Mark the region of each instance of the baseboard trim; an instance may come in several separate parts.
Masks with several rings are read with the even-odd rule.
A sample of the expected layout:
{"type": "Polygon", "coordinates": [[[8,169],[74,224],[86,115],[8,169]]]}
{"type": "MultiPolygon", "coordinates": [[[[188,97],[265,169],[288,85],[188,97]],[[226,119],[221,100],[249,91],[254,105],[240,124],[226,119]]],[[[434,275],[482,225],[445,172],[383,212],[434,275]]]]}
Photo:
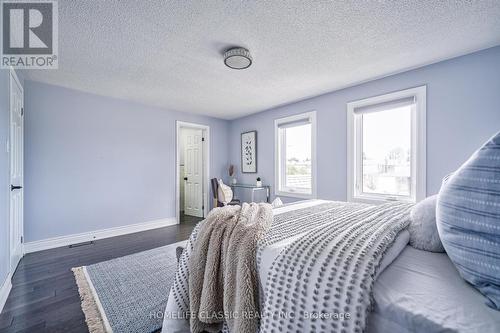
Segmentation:
{"type": "Polygon", "coordinates": [[[170,226],[177,224],[176,218],[166,218],[147,222],[111,228],[92,231],[83,233],[51,238],[25,243],[24,248],[25,253],[31,253],[64,246],[68,246],[72,244],[76,244],[85,242],[133,233],[170,226]]]}
{"type": "Polygon", "coordinates": [[[5,304],[8,298],[10,292],[12,288],[11,275],[11,273],[9,273],[6,278],[1,288],[0,289],[0,313],[2,312],[5,304]]]}

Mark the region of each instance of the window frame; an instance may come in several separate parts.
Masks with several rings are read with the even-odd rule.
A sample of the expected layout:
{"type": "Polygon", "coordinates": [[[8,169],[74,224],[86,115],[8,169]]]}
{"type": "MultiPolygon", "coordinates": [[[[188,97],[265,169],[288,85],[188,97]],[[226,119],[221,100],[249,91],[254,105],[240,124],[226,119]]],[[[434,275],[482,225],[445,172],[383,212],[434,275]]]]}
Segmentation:
{"type": "Polygon", "coordinates": [[[395,201],[418,202],[426,197],[426,85],[403,90],[355,101],[347,103],[347,201],[352,202],[361,202],[378,204],[390,201],[395,201]],[[367,193],[362,192],[362,144],[363,140],[362,135],[362,114],[355,114],[356,109],[374,106],[384,103],[388,103],[411,97],[415,98],[415,106],[412,110],[411,121],[411,148],[412,152],[411,157],[411,192],[409,197],[403,196],[381,194],[367,193]]]}
{"type": "Polygon", "coordinates": [[[316,176],[316,134],[317,130],[316,115],[316,111],[311,111],[286,117],[280,118],[274,120],[275,142],[275,181],[274,192],[276,196],[282,196],[306,199],[311,199],[316,198],[316,183],[317,185],[316,176]],[[282,181],[284,178],[284,171],[283,165],[286,165],[286,161],[282,161],[285,155],[283,152],[285,150],[284,143],[280,138],[280,125],[286,123],[303,121],[301,120],[308,120],[311,124],[311,193],[296,192],[291,188],[286,188],[282,187],[282,181]]]}

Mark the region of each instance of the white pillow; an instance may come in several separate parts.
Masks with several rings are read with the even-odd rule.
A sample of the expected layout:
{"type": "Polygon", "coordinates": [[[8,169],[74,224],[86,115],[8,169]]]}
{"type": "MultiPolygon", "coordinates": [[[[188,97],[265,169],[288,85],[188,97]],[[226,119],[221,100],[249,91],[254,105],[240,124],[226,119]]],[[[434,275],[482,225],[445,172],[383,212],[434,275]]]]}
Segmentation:
{"type": "Polygon", "coordinates": [[[283,204],[282,200],[278,197],[276,197],[271,204],[273,208],[277,208],[278,207],[283,206],[283,204]]]}
{"type": "Polygon", "coordinates": [[[411,221],[408,230],[410,233],[410,245],[417,249],[433,252],[444,252],[444,248],[442,244],[438,233],[436,221],[436,207],[437,195],[434,195],[427,198],[416,204],[412,209],[410,213],[411,221]]]}
{"type": "Polygon", "coordinates": [[[230,187],[223,183],[222,179],[219,179],[218,196],[218,200],[225,205],[226,205],[231,201],[233,197],[233,193],[230,187]]]}

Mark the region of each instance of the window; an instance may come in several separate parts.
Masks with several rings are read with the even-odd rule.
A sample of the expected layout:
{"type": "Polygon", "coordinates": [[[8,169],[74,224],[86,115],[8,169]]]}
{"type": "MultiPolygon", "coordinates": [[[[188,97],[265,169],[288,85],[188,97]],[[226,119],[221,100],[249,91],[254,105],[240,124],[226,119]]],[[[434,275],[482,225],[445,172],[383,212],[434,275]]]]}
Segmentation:
{"type": "Polygon", "coordinates": [[[304,198],[313,198],[316,194],[315,188],[316,183],[315,174],[316,163],[315,159],[316,155],[315,147],[316,129],[316,112],[311,112],[275,120],[275,139],[276,173],[275,178],[276,182],[275,191],[276,195],[280,195],[304,198]]]}
{"type": "Polygon", "coordinates": [[[348,103],[348,200],[377,203],[389,200],[417,201],[425,197],[426,147],[425,129],[426,103],[426,87],[423,86],[393,93],[348,103]]]}

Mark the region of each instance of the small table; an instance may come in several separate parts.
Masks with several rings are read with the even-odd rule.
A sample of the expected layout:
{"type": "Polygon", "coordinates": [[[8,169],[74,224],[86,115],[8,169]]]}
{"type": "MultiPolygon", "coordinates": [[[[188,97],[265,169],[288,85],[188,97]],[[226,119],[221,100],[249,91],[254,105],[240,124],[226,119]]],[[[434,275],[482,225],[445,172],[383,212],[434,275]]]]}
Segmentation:
{"type": "Polygon", "coordinates": [[[263,185],[259,187],[255,185],[247,184],[240,184],[236,183],[238,184],[231,184],[230,187],[234,189],[235,188],[250,189],[251,191],[251,200],[253,203],[254,199],[254,195],[255,191],[261,190],[265,190],[266,192],[266,202],[269,203],[270,201],[270,186],[268,185],[263,185]]]}

